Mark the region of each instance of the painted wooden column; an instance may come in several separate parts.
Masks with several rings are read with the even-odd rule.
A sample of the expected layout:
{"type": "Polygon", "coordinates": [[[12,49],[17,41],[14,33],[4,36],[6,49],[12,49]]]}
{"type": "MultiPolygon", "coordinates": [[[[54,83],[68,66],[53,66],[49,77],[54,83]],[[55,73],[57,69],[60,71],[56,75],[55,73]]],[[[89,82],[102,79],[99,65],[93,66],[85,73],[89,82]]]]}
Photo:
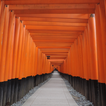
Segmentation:
{"type": "MultiPolygon", "coordinates": [[[[6,24],[6,23],[4,23],[5,22],[3,21],[8,22],[8,20],[9,19],[6,20],[5,18],[5,14],[6,16],[8,15],[4,12],[6,12],[6,7],[9,8],[9,6],[5,6],[4,3],[5,2],[0,0],[0,66],[1,68],[1,64],[2,50],[3,39],[4,29],[4,24],[5,24],[6,24]]],[[[9,18],[10,17],[6,17],[6,18],[9,18]]],[[[7,24],[7,25],[8,27],[8,23],[7,24]]],[[[7,29],[6,25],[5,26],[7,29]]],[[[8,11],[9,11],[9,10],[8,9],[8,11]]]]}
{"type": "Polygon", "coordinates": [[[11,70],[13,70],[12,74],[12,78],[15,79],[16,77],[17,64],[18,52],[18,48],[19,38],[20,24],[20,18],[18,17],[19,18],[15,18],[16,23],[15,26],[15,30],[14,43],[13,56],[13,69],[11,70]]]}
{"type": "Polygon", "coordinates": [[[21,47],[20,57],[19,70],[19,79],[22,79],[23,73],[23,69],[22,71],[23,67],[23,63],[24,57],[23,58],[24,49],[25,37],[25,26],[23,26],[22,36],[21,34],[22,38],[22,40],[21,47]]]}
{"type": "Polygon", "coordinates": [[[43,58],[43,62],[42,66],[43,70],[43,74],[45,74],[45,56],[43,52],[42,54],[43,58]]]}
{"type": "Polygon", "coordinates": [[[86,36],[85,30],[82,36],[83,36],[83,45],[82,43],[83,49],[83,63],[84,75],[84,79],[88,80],[88,66],[87,68],[88,64],[87,66],[88,62],[87,57],[87,43],[86,39],[87,41],[86,36]]]}
{"type": "Polygon", "coordinates": [[[87,43],[87,53],[88,59],[87,57],[88,63],[88,79],[91,79],[91,60],[90,47],[90,43],[89,32],[88,27],[87,25],[86,31],[87,43]]]}
{"type": "Polygon", "coordinates": [[[105,102],[106,94],[106,28],[105,30],[106,26],[106,20],[105,7],[104,0],[102,0],[99,2],[101,3],[96,5],[95,14],[96,28],[97,44],[98,64],[98,73],[99,89],[99,98],[100,96],[99,101],[99,105],[102,106],[106,106],[106,100],[105,102]]]}
{"type": "Polygon", "coordinates": [[[28,59],[28,53],[29,41],[29,33],[26,29],[25,32],[25,40],[24,47],[25,51],[24,49],[24,55],[23,53],[24,60],[23,69],[22,69],[24,72],[23,77],[26,78],[27,77],[26,73],[27,73],[28,59]]]}
{"type": "Polygon", "coordinates": [[[22,44],[23,32],[23,22],[21,20],[20,24],[20,28],[19,39],[18,52],[17,67],[17,77],[15,78],[19,78],[20,70],[20,66],[21,58],[21,54],[22,48],[21,50],[22,44]]]}
{"type": "Polygon", "coordinates": [[[93,70],[91,74],[91,79],[94,80],[98,80],[98,74],[97,61],[97,49],[96,45],[97,47],[96,42],[96,38],[95,25],[95,20],[94,15],[91,14],[91,15],[88,21],[89,33],[90,42],[90,46],[91,60],[92,60],[91,63],[91,70],[93,70]]]}
{"type": "Polygon", "coordinates": [[[95,22],[95,18],[93,14],[91,14],[89,19],[88,22],[89,37],[90,41],[90,48],[91,60],[90,64],[91,62],[91,92],[92,100],[91,101],[95,104],[93,105],[98,105],[96,101],[98,101],[97,95],[98,97],[98,91],[99,90],[95,89],[98,84],[98,69],[97,62],[98,64],[97,57],[97,49],[96,45],[97,47],[96,42],[96,37],[95,22]]]}
{"type": "Polygon", "coordinates": [[[12,73],[12,61],[13,57],[12,59],[13,55],[13,49],[14,35],[15,21],[15,16],[13,11],[10,11],[10,16],[9,23],[9,27],[8,31],[9,29],[8,36],[7,40],[8,38],[7,43],[7,50],[6,61],[5,74],[6,72],[5,80],[11,79],[12,75],[11,77],[12,73]]]}
{"type": "Polygon", "coordinates": [[[35,45],[32,39],[32,47],[33,45],[32,50],[32,76],[34,76],[34,67],[35,57],[34,53],[35,55],[35,45]]]}
{"type": "Polygon", "coordinates": [[[36,47],[35,58],[35,75],[37,75],[37,73],[38,61],[37,62],[38,58],[37,55],[38,57],[38,47],[36,47]]]}
{"type": "Polygon", "coordinates": [[[33,41],[32,43],[32,38],[30,36],[30,42],[29,55],[29,60],[28,71],[29,75],[27,76],[31,76],[32,74],[32,47],[33,41]]]}
{"type": "Polygon", "coordinates": [[[38,63],[37,68],[37,74],[40,75],[40,60],[41,62],[40,57],[40,49],[38,49],[38,53],[37,60],[38,63]]]}
{"type": "Polygon", "coordinates": [[[10,26],[9,24],[9,31],[10,29],[8,37],[8,43],[7,41],[8,45],[7,50],[7,55],[8,61],[6,58],[6,61],[10,62],[6,64],[8,64],[8,68],[6,65],[6,71],[9,76],[8,77],[9,80],[12,79],[12,73],[13,67],[12,69],[13,63],[13,47],[14,41],[15,27],[15,16],[14,11],[11,11],[10,16],[10,24],[9,22],[10,26]]]}
{"type": "MultiPolygon", "coordinates": [[[[9,74],[5,73],[6,63],[6,57],[7,53],[6,55],[7,51],[7,41],[8,37],[9,23],[9,6],[5,6],[5,8],[4,12],[5,10],[4,15],[5,13],[4,17],[0,17],[3,18],[4,18],[5,23],[3,24],[2,22],[1,26],[2,25],[1,29],[1,33],[0,36],[2,36],[2,40],[1,43],[2,47],[1,50],[2,48],[1,55],[2,57],[0,61],[1,66],[0,71],[1,69],[0,74],[0,80],[1,82],[5,81],[5,80],[6,77],[6,80],[8,75],[9,74]],[[4,79],[4,74],[5,76],[5,77],[4,79]],[[5,32],[4,30],[5,27],[5,32]],[[2,34],[4,35],[1,35],[2,34]]],[[[2,13],[2,15],[3,15],[3,14],[2,13]]],[[[2,21],[3,21],[3,20],[2,19],[2,21]]]]}
{"type": "Polygon", "coordinates": [[[99,68],[98,66],[99,78],[99,82],[101,83],[105,83],[105,79],[106,81],[105,77],[106,73],[105,75],[106,71],[105,73],[106,69],[105,71],[106,68],[105,63],[106,57],[105,59],[106,55],[105,57],[106,52],[105,47],[106,49],[106,38],[105,33],[106,35],[105,30],[105,23],[106,21],[105,16],[104,5],[103,4],[99,5],[101,4],[97,5],[96,6],[95,16],[96,24],[96,28],[97,42],[97,46],[98,58],[98,62],[99,68]]]}
{"type": "Polygon", "coordinates": [[[29,59],[29,51],[30,53],[29,49],[30,47],[28,46],[30,46],[29,42],[30,44],[29,38],[30,36],[28,32],[27,39],[26,49],[26,53],[25,57],[26,55],[26,59],[25,72],[25,77],[29,76],[28,75],[28,71],[29,59]]]}

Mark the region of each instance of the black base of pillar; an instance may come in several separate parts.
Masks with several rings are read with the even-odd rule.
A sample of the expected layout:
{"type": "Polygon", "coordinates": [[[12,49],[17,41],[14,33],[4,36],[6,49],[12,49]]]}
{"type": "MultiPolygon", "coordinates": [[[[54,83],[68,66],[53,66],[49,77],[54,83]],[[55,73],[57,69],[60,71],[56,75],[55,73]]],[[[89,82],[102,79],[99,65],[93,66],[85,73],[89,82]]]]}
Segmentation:
{"type": "Polygon", "coordinates": [[[73,77],[73,76],[61,73],[59,74],[66,79],[67,80],[68,80],[72,87],[83,95],[95,105],[93,106],[106,106],[106,99],[105,101],[106,97],[106,84],[97,83],[99,82],[96,80],[90,80],[92,79],[89,80],[83,79],[79,77],[73,77]]]}
{"type": "Polygon", "coordinates": [[[16,79],[9,80],[5,82],[0,82],[0,106],[9,106],[14,103],[18,101],[29,92],[29,90],[33,89],[34,87],[48,79],[50,76],[51,78],[51,74],[45,74],[41,75],[37,75],[33,77],[31,76],[26,78],[20,79],[22,80],[16,79]]]}

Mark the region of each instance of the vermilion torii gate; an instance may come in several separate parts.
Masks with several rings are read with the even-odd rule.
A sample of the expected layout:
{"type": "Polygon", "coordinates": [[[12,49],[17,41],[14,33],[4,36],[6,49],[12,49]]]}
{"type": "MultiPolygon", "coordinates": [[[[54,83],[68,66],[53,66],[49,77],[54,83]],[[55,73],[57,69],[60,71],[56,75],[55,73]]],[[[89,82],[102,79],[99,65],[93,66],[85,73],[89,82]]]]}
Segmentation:
{"type": "Polygon", "coordinates": [[[52,72],[55,66],[58,70],[63,76],[69,80],[73,87],[87,97],[89,100],[93,102],[95,106],[106,106],[105,97],[106,99],[106,37],[106,0],[46,0],[0,0],[0,61],[0,106],[4,106],[8,102],[11,104],[22,98],[32,87],[43,81],[49,77],[51,72],[52,72]],[[26,88],[28,88],[23,94],[22,90],[26,88]],[[47,59],[47,56],[50,56],[50,59],[47,59]],[[30,85],[31,81],[33,85],[30,85]],[[26,81],[30,83],[28,84],[26,82],[26,81]]]}

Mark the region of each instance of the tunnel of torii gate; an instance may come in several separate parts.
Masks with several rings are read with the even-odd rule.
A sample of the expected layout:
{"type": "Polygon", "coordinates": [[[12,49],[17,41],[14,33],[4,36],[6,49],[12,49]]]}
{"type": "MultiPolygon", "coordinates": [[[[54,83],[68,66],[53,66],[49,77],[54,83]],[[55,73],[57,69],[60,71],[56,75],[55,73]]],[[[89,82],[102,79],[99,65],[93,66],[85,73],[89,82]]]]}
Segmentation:
{"type": "Polygon", "coordinates": [[[0,0],[0,106],[4,106],[8,103],[12,104],[20,99],[32,88],[45,80],[50,77],[52,72],[56,68],[62,76],[66,78],[75,89],[82,94],[96,106],[106,106],[106,0],[0,0]]]}

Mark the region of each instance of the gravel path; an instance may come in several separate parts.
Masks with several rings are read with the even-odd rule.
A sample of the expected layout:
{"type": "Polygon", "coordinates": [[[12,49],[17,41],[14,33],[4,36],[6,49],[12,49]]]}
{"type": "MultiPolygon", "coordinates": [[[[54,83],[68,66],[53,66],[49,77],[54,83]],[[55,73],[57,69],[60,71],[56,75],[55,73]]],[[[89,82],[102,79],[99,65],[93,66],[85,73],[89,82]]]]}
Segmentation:
{"type": "Polygon", "coordinates": [[[80,94],[80,93],[73,89],[73,88],[67,80],[63,78],[68,89],[70,93],[78,105],[79,106],[94,106],[90,101],[85,98],[86,97],[80,94]]]}

